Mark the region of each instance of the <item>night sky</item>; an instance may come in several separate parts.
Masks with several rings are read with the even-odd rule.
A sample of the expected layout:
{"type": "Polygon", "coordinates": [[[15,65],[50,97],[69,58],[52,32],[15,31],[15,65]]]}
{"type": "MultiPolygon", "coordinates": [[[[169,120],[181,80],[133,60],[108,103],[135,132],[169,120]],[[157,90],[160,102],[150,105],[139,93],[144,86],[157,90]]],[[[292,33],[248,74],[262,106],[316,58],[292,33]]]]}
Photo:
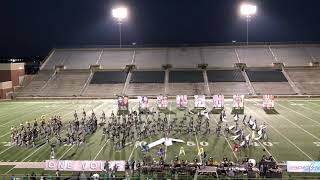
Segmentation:
{"type": "MultiPolygon", "coordinates": [[[[129,8],[130,14],[128,20],[123,23],[123,44],[130,44],[134,42],[140,45],[156,44],[154,45],[179,44],[218,43],[228,43],[234,40],[243,42],[246,38],[246,28],[245,19],[239,16],[239,8],[240,0],[129,0],[125,1],[107,0],[7,0],[1,3],[0,12],[1,27],[0,32],[0,56],[14,56],[47,55],[52,47],[79,47],[85,45],[118,45],[118,26],[111,16],[111,10],[114,5],[124,4],[129,8]]],[[[320,0],[256,0],[255,2],[258,6],[258,13],[250,23],[250,41],[263,42],[312,41],[320,41],[320,0]]]]}

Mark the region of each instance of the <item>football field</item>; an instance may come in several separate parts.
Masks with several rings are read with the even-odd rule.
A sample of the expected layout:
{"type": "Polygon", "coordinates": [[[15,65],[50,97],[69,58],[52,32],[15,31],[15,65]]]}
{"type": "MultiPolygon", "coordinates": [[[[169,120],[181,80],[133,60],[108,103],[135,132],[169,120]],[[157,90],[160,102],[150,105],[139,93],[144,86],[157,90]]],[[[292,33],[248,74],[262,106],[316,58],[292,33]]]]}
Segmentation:
{"type": "MultiPolygon", "coordinates": [[[[244,112],[247,116],[252,115],[257,121],[258,126],[264,123],[267,125],[267,130],[268,140],[258,140],[250,147],[239,152],[233,152],[233,142],[231,136],[226,137],[223,133],[219,138],[215,133],[220,114],[209,114],[211,130],[211,134],[197,134],[177,135],[173,133],[168,136],[182,140],[186,143],[175,143],[171,146],[167,147],[165,153],[165,161],[169,163],[177,156],[181,159],[191,161],[196,158],[201,159],[199,152],[204,151],[216,161],[221,161],[224,154],[234,162],[241,161],[243,157],[255,158],[257,161],[261,159],[262,155],[272,155],[278,163],[284,162],[289,160],[306,161],[320,161],[320,99],[313,98],[309,99],[277,98],[275,105],[276,113],[268,114],[262,109],[262,101],[259,99],[246,99],[244,112]],[[179,154],[182,147],[186,155],[179,154]]],[[[84,108],[89,114],[93,110],[96,114],[99,120],[103,110],[108,118],[112,112],[117,110],[117,100],[18,100],[0,102],[0,174],[23,174],[26,169],[15,169],[13,166],[3,165],[7,162],[40,162],[50,159],[50,145],[43,142],[37,142],[36,147],[31,148],[10,146],[10,128],[13,126],[18,126],[26,121],[33,122],[35,118],[40,119],[44,114],[46,119],[56,115],[60,115],[64,123],[73,120],[73,114],[76,109],[79,115],[84,108]]],[[[87,137],[86,144],[82,146],[74,145],[61,145],[56,148],[56,158],[63,160],[142,160],[144,155],[151,155],[156,161],[159,159],[156,155],[159,149],[159,146],[150,149],[148,153],[144,154],[139,146],[139,142],[128,142],[125,148],[121,150],[116,150],[111,142],[105,140],[102,131],[102,127],[101,127],[93,134],[87,137]]],[[[169,108],[172,112],[166,115],[169,121],[176,117],[180,120],[185,112],[176,109],[176,104],[174,99],[169,99],[169,108]]],[[[230,126],[235,124],[231,114],[232,108],[232,99],[226,99],[225,103],[228,125],[230,126]]],[[[138,101],[130,98],[129,105],[129,110],[138,110],[138,101]]],[[[240,115],[239,125],[244,131],[246,135],[250,134],[252,130],[242,124],[242,119],[243,115],[240,115]]],[[[161,135],[156,135],[140,141],[150,143],[164,137],[161,135]]],[[[156,110],[156,100],[149,100],[149,105],[151,109],[156,110]]],[[[208,111],[212,109],[212,100],[206,101],[208,111]]],[[[194,105],[192,100],[188,100],[189,109],[193,109],[194,105]]]]}

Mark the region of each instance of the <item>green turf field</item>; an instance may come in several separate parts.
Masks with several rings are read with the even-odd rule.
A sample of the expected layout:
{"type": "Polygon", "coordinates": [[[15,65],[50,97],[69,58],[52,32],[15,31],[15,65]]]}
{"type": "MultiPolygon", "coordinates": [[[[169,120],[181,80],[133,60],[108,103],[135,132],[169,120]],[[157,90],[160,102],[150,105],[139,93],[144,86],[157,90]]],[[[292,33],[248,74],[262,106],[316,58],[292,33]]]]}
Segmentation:
{"type": "MultiPolygon", "coordinates": [[[[267,131],[269,138],[268,142],[258,141],[255,146],[237,153],[233,153],[232,149],[233,143],[231,139],[223,136],[218,137],[214,134],[216,125],[219,118],[219,114],[210,114],[211,135],[196,135],[177,136],[173,134],[170,136],[181,139],[189,143],[182,144],[178,143],[168,147],[165,156],[165,161],[170,162],[178,153],[183,145],[186,155],[179,158],[190,161],[199,157],[198,153],[201,148],[216,160],[220,161],[225,154],[234,161],[240,160],[246,156],[259,160],[263,154],[272,155],[278,163],[290,160],[309,161],[316,160],[320,161],[320,99],[277,99],[275,106],[277,113],[273,114],[267,114],[261,107],[261,101],[257,99],[248,99],[245,103],[245,114],[251,115],[256,118],[259,125],[265,122],[268,126],[267,131]]],[[[50,150],[50,146],[46,144],[40,144],[34,148],[11,147],[8,143],[10,140],[10,128],[34,119],[39,118],[44,115],[48,118],[52,115],[61,115],[64,122],[73,121],[73,113],[75,109],[80,113],[83,108],[90,112],[92,108],[96,113],[99,118],[103,109],[108,117],[112,110],[117,110],[117,102],[114,100],[30,100],[26,101],[10,101],[0,102],[0,162],[30,162],[43,161],[49,159],[50,150]]],[[[58,159],[79,160],[117,160],[142,159],[143,155],[140,149],[135,147],[133,142],[122,150],[116,151],[111,143],[104,140],[102,136],[102,127],[96,133],[87,138],[87,142],[85,146],[78,147],[77,145],[69,146],[61,146],[57,148],[56,156],[58,159]]],[[[169,105],[174,114],[168,115],[169,120],[175,116],[181,119],[183,112],[176,110],[175,105],[175,100],[170,100],[169,105]]],[[[0,166],[0,174],[21,173],[22,169],[15,169],[10,166],[0,166]]],[[[226,99],[225,104],[229,125],[233,125],[233,118],[230,114],[232,107],[232,103],[231,99],[226,99]]],[[[136,100],[129,100],[129,109],[138,110],[138,104],[136,100]]],[[[149,143],[163,137],[159,135],[143,140],[149,143]]],[[[154,148],[149,152],[157,161],[156,153],[159,148],[154,148]]],[[[212,102],[207,100],[207,109],[212,109],[212,102]]],[[[151,100],[149,103],[151,107],[156,107],[155,100],[151,100]]],[[[193,101],[189,100],[189,108],[193,109],[193,101]]],[[[250,133],[249,129],[245,128],[245,132],[250,133]]],[[[241,122],[238,123],[243,126],[241,122]]]]}

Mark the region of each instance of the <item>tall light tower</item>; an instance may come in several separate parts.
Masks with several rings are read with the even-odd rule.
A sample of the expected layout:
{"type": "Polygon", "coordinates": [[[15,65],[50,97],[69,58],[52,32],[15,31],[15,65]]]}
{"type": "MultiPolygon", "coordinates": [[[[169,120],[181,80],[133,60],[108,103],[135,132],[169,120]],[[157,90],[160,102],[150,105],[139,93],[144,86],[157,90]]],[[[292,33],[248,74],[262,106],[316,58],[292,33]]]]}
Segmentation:
{"type": "Polygon", "coordinates": [[[246,19],[247,26],[246,33],[247,34],[246,41],[247,46],[249,43],[249,22],[251,18],[251,17],[255,15],[257,11],[257,6],[253,4],[247,3],[245,3],[240,6],[240,11],[241,15],[245,17],[246,19]]]}
{"type": "Polygon", "coordinates": [[[122,21],[127,18],[128,12],[127,13],[127,8],[125,7],[119,7],[112,9],[112,16],[116,19],[119,26],[119,43],[120,41],[119,45],[120,49],[122,47],[122,43],[121,30],[122,21]]]}

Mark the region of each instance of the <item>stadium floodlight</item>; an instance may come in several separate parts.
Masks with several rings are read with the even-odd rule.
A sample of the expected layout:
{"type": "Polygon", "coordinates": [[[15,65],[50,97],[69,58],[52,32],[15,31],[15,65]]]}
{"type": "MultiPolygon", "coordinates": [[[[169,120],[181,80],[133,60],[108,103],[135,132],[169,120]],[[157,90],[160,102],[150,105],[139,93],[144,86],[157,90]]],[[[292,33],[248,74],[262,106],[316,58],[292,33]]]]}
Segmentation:
{"type": "Polygon", "coordinates": [[[121,30],[121,25],[123,20],[127,18],[128,14],[128,11],[126,7],[118,7],[113,9],[112,10],[112,16],[117,20],[119,27],[119,34],[120,48],[122,47],[121,30]]]}
{"type": "Polygon", "coordinates": [[[240,6],[240,12],[242,16],[245,16],[247,24],[247,35],[246,42],[248,46],[249,43],[249,22],[251,18],[251,17],[255,15],[257,11],[257,6],[253,4],[247,3],[245,3],[240,6]]]}

